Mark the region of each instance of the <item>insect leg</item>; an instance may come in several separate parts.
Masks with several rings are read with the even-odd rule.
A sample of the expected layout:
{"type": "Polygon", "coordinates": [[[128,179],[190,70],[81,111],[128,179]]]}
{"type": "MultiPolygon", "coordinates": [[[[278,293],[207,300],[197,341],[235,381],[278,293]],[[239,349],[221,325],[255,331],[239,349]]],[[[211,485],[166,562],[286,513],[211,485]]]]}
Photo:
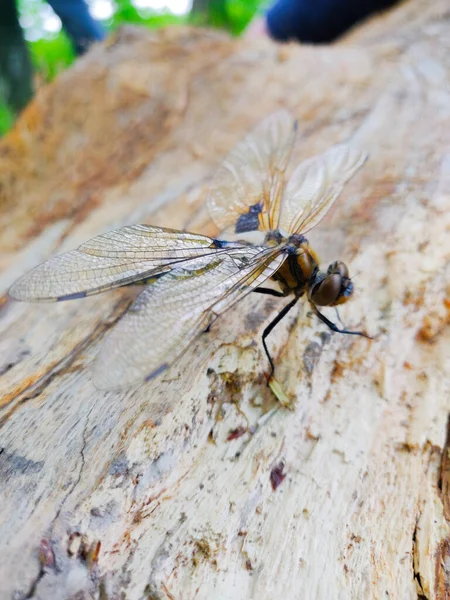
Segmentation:
{"type": "Polygon", "coordinates": [[[339,333],[354,335],[358,335],[364,337],[368,339],[374,339],[364,332],[356,331],[352,331],[344,329],[340,329],[331,321],[321,313],[319,311],[316,306],[312,306],[313,309],[317,317],[324,323],[333,331],[339,333]]]}
{"type": "Polygon", "coordinates": [[[283,292],[269,288],[259,287],[253,290],[253,292],[270,295],[278,297],[283,297],[287,296],[283,292]]]}
{"type": "Polygon", "coordinates": [[[295,297],[292,301],[287,304],[273,320],[265,329],[262,335],[262,341],[264,349],[270,364],[271,369],[270,374],[268,381],[272,378],[275,370],[274,364],[267,347],[265,339],[271,332],[275,327],[286,315],[297,302],[299,298],[295,297]]]}

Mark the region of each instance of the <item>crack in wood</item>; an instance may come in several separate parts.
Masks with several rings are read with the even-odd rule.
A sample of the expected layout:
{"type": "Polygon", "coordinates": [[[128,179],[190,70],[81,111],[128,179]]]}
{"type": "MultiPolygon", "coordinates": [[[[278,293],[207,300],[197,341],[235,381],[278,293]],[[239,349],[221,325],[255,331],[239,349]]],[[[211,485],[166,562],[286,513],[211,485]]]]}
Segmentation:
{"type": "Polygon", "coordinates": [[[412,568],[413,572],[417,590],[417,600],[428,600],[427,596],[423,592],[423,586],[422,579],[420,571],[417,567],[415,560],[415,547],[417,543],[417,539],[418,525],[420,518],[420,511],[416,517],[416,521],[412,536],[412,554],[411,552],[412,568]]]}
{"type": "MultiPolygon", "coordinates": [[[[50,544],[57,542],[52,539],[54,534],[55,525],[61,514],[63,508],[70,496],[79,484],[81,480],[82,474],[86,464],[85,457],[85,451],[87,443],[87,438],[86,433],[90,416],[94,407],[94,404],[86,415],[86,419],[82,434],[82,443],[80,451],[81,464],[76,479],[62,500],[57,510],[55,515],[50,524],[48,539],[50,544]]],[[[40,569],[37,575],[30,585],[24,600],[30,600],[33,598],[39,584],[44,577],[48,572],[41,559],[40,569]]],[[[57,568],[56,563],[54,568],[57,568]]]]}
{"type": "MultiPolygon", "coordinates": [[[[442,505],[444,518],[449,525],[450,523],[450,412],[448,415],[446,429],[446,437],[444,445],[441,452],[441,460],[437,485],[439,495],[442,505]]],[[[448,566],[448,558],[450,555],[450,539],[447,537],[440,541],[435,554],[435,571],[436,575],[435,584],[435,590],[436,598],[440,600],[448,600],[450,597],[450,576],[448,566]]]]}
{"type": "Polygon", "coordinates": [[[437,485],[441,501],[443,505],[443,510],[445,518],[450,523],[450,413],[448,416],[446,428],[446,439],[441,454],[441,462],[439,472],[439,477],[437,485]]]}

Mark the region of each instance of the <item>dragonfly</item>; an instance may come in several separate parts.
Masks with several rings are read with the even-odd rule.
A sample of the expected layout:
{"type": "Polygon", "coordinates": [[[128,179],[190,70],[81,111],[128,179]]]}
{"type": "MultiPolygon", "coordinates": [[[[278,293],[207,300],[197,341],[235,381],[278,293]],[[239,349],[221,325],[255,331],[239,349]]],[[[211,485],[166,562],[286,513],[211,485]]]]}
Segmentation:
{"type": "Polygon", "coordinates": [[[159,376],[183,355],[201,333],[207,331],[215,320],[252,292],[292,298],[262,332],[262,344],[270,366],[268,381],[273,381],[275,366],[267,345],[266,338],[301,298],[305,298],[317,317],[335,332],[370,337],[363,332],[340,328],[320,312],[320,307],[334,307],[349,301],[355,289],[346,266],[342,261],[333,262],[326,271],[320,270],[318,257],[304,235],[318,224],[339,196],[345,184],[368,158],[364,152],[349,144],[336,145],[324,153],[307,159],[286,175],[298,129],[297,120],[284,108],[266,117],[236,145],[221,164],[212,180],[207,200],[210,216],[223,233],[220,238],[144,224],[130,225],[99,235],[84,243],[77,249],[52,257],[23,276],[9,290],[10,298],[27,302],[65,301],[82,298],[118,287],[139,284],[146,286],[108,335],[93,365],[94,384],[101,389],[123,388],[159,376]],[[261,244],[253,243],[248,239],[254,231],[261,237],[261,244]],[[262,285],[271,279],[272,287],[262,285]]]}

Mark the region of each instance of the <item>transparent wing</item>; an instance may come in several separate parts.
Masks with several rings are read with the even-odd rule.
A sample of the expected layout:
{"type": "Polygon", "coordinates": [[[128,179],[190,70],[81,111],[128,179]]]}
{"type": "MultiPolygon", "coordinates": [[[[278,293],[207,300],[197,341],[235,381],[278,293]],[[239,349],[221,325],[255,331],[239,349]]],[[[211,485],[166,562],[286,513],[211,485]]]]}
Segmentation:
{"type": "Polygon", "coordinates": [[[347,145],[338,145],[321,155],[313,157],[299,165],[292,174],[287,184],[284,195],[279,227],[289,233],[305,233],[317,225],[329,210],[340,194],[345,184],[367,159],[367,155],[359,150],[347,145]]]}
{"type": "Polygon", "coordinates": [[[15,299],[29,302],[65,300],[82,297],[138,281],[171,270],[174,266],[198,257],[207,256],[226,251],[232,251],[234,247],[242,247],[242,244],[222,242],[205,236],[145,225],[134,225],[102,234],[83,244],[76,250],[55,256],[26,274],[11,287],[8,294],[15,299]]]}
{"type": "Polygon", "coordinates": [[[296,133],[296,123],[291,115],[284,109],[267,117],[234,148],[220,166],[212,182],[207,203],[211,217],[221,229],[232,226],[237,233],[259,230],[266,231],[276,228],[283,189],[284,175],[290,156],[296,133]]]}
{"type": "Polygon", "coordinates": [[[212,259],[204,258],[196,260],[197,271],[178,268],[150,285],[138,296],[130,308],[106,339],[94,366],[94,382],[100,389],[114,389],[127,387],[145,379],[150,379],[163,371],[185,352],[195,338],[207,328],[215,318],[272,275],[286,258],[279,250],[253,246],[238,254],[218,256],[212,259]]]}

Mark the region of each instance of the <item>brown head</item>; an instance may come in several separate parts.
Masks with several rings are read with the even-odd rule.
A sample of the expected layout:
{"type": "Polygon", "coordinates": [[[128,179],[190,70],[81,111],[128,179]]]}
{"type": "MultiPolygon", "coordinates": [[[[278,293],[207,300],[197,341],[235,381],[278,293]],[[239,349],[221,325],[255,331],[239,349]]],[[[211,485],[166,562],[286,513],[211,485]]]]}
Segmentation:
{"type": "Polygon", "coordinates": [[[318,271],[317,275],[312,279],[309,285],[308,294],[309,299],[314,305],[321,306],[336,306],[344,303],[352,296],[354,287],[349,275],[348,269],[343,262],[337,261],[330,265],[326,273],[318,271]]]}

